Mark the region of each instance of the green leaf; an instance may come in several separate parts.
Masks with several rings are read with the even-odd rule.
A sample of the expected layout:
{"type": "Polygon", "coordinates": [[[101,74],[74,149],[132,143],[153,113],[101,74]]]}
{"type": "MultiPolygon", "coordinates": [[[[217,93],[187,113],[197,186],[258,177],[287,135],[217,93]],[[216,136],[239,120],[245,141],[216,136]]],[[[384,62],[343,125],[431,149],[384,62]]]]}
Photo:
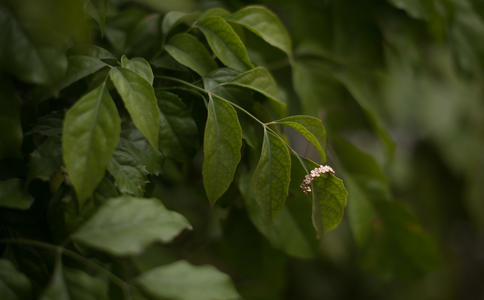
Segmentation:
{"type": "Polygon", "coordinates": [[[63,268],[59,261],[56,265],[53,275],[49,284],[42,294],[41,300],[59,300],[92,299],[109,299],[107,282],[105,281],[91,276],[82,271],[73,269],[63,268]]]}
{"type": "Polygon", "coordinates": [[[265,216],[274,218],[279,210],[283,207],[285,201],[288,194],[290,179],[291,167],[291,163],[289,151],[285,144],[281,140],[281,138],[266,130],[265,129],[262,149],[259,161],[253,175],[252,184],[255,198],[262,209],[265,216]]]}
{"type": "Polygon", "coordinates": [[[210,95],[204,138],[204,144],[203,148],[204,154],[203,168],[202,173],[204,186],[207,196],[211,203],[215,203],[218,198],[228,189],[233,180],[236,169],[241,157],[242,135],[241,127],[235,109],[228,103],[216,97],[210,95]]]}
{"type": "Polygon", "coordinates": [[[97,58],[103,60],[116,60],[117,58],[110,52],[104,48],[101,47],[96,45],[90,44],[86,45],[84,45],[77,47],[74,48],[72,52],[75,55],[88,56],[97,58]]]}
{"type": "Polygon", "coordinates": [[[92,247],[109,252],[114,255],[132,255],[139,254],[148,245],[156,241],[169,242],[185,229],[191,229],[191,226],[183,216],[173,211],[167,210],[163,204],[157,199],[152,198],[150,199],[138,198],[127,196],[120,197],[111,199],[98,210],[96,214],[81,227],[73,236],[75,240],[92,247]]]}
{"type": "Polygon", "coordinates": [[[36,179],[40,179],[44,181],[48,181],[55,172],[61,167],[62,161],[62,151],[61,140],[59,136],[50,136],[38,147],[30,154],[30,159],[28,165],[28,180],[36,179]]]}
{"type": "Polygon", "coordinates": [[[230,81],[228,82],[222,83],[222,85],[232,85],[250,89],[262,94],[270,99],[270,103],[271,107],[279,118],[286,114],[286,104],[280,101],[278,95],[278,88],[276,83],[274,79],[270,73],[266,68],[262,67],[256,67],[239,75],[230,81]]]}
{"type": "Polygon", "coordinates": [[[104,28],[106,16],[109,8],[109,0],[86,0],[85,5],[86,12],[98,23],[102,36],[104,33],[104,28]]]}
{"type": "Polygon", "coordinates": [[[109,74],[112,81],[123,101],[135,125],[151,144],[154,149],[158,150],[159,118],[159,110],[156,103],[156,99],[153,88],[146,80],[131,70],[123,68],[113,68],[109,74]]]}
{"type": "Polygon", "coordinates": [[[188,23],[186,24],[193,23],[197,18],[201,14],[197,12],[193,13],[188,13],[177,11],[169,11],[164,17],[162,23],[162,32],[165,37],[177,26],[182,23],[188,23]]]}
{"type": "Polygon", "coordinates": [[[304,169],[301,176],[301,167],[297,168],[297,164],[292,167],[290,194],[281,210],[272,220],[266,217],[254,197],[251,184],[252,173],[246,171],[240,172],[239,183],[239,187],[244,200],[246,210],[252,222],[261,234],[265,236],[275,248],[282,250],[289,255],[301,258],[310,258],[314,257],[317,242],[314,236],[313,226],[309,217],[311,215],[312,205],[311,200],[306,197],[300,192],[298,182],[300,178],[304,176],[304,169]]]}
{"type": "Polygon", "coordinates": [[[96,72],[108,65],[96,57],[81,55],[74,55],[69,57],[68,58],[68,66],[66,74],[63,78],[54,88],[54,92],[58,93],[57,92],[69,86],[73,83],[83,78],[96,72]]]}
{"type": "Polygon", "coordinates": [[[204,76],[211,71],[217,68],[217,65],[209,52],[201,42],[191,34],[186,33],[182,33],[174,36],[169,40],[165,46],[166,51],[177,61],[181,64],[197,72],[200,76],[204,76]]]}
{"type": "Polygon", "coordinates": [[[348,194],[345,188],[342,180],[331,174],[327,173],[313,179],[313,185],[312,183],[313,213],[313,224],[318,233],[318,235],[336,228],[343,218],[344,212],[344,208],[346,207],[348,194]]]}
{"type": "Polygon", "coordinates": [[[207,265],[201,266],[194,266],[185,261],[181,260],[170,264],[158,267],[147,272],[138,277],[137,282],[149,293],[156,297],[166,299],[193,300],[218,300],[241,299],[232,283],[229,276],[221,272],[212,266],[207,265]]]}
{"type": "Polygon", "coordinates": [[[292,55],[292,48],[290,36],[284,26],[276,15],[265,7],[253,5],[245,7],[237,11],[227,18],[228,21],[242,25],[260,37],[273,46],[278,48],[285,52],[290,56],[292,55]]]}
{"type": "Polygon", "coordinates": [[[104,83],[82,97],[66,114],[63,127],[62,138],[62,143],[63,157],[70,180],[73,185],[81,205],[92,193],[104,176],[105,170],[118,142],[121,128],[120,123],[120,119],[115,105],[108,92],[104,83]]]}
{"type": "Polygon", "coordinates": [[[12,83],[1,75],[0,80],[0,129],[1,133],[0,138],[0,159],[11,157],[21,157],[21,149],[23,137],[21,121],[21,111],[20,102],[16,94],[12,83]]]}
{"type": "Polygon", "coordinates": [[[24,210],[30,208],[34,200],[24,189],[22,180],[17,178],[0,181],[0,206],[5,207],[18,209],[22,209],[24,210]]]}
{"type": "Polygon", "coordinates": [[[13,264],[8,260],[2,258],[0,261],[0,295],[2,295],[2,299],[8,300],[25,299],[32,299],[31,289],[31,285],[30,281],[28,277],[16,270],[13,264]]]}
{"type": "Polygon", "coordinates": [[[20,80],[36,84],[49,84],[58,81],[64,74],[67,67],[67,60],[65,55],[62,50],[56,47],[36,44],[33,37],[22,26],[9,10],[1,5],[0,10],[0,39],[3,48],[0,52],[0,66],[5,70],[13,74],[20,80]]]}
{"type": "Polygon", "coordinates": [[[134,126],[127,126],[122,130],[120,141],[107,167],[108,172],[114,177],[116,186],[122,194],[128,194],[136,196],[143,196],[145,184],[148,182],[146,175],[151,174],[158,174],[161,170],[162,158],[159,152],[155,152],[148,142],[134,126]]]}
{"type": "Polygon", "coordinates": [[[153,83],[154,76],[150,65],[148,61],[147,62],[144,58],[138,57],[134,57],[136,58],[128,59],[124,54],[121,58],[121,65],[122,67],[130,70],[136,73],[146,80],[152,85],[153,83]]]}
{"type": "Polygon", "coordinates": [[[227,66],[240,71],[244,71],[253,67],[248,56],[246,48],[231,26],[221,17],[217,16],[203,18],[197,25],[205,36],[210,47],[217,57],[227,66]]]}
{"type": "Polygon", "coordinates": [[[326,132],[324,127],[320,119],[311,116],[303,115],[294,115],[296,116],[291,116],[275,121],[280,124],[290,127],[297,131],[312,144],[313,144],[320,154],[321,158],[321,163],[326,161],[325,149],[326,145],[326,132]]]}
{"type": "Polygon", "coordinates": [[[166,156],[175,159],[182,160],[186,159],[189,155],[194,153],[198,145],[198,129],[189,109],[181,100],[177,95],[169,92],[161,91],[157,91],[156,95],[158,100],[158,104],[160,109],[160,132],[159,136],[160,144],[160,151],[166,156]]]}

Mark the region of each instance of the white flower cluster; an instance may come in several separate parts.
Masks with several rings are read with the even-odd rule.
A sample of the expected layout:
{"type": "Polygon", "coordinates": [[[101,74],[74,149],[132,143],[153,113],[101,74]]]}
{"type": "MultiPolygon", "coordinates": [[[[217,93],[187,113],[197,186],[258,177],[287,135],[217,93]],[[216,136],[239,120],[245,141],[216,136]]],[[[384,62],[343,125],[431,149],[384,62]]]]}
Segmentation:
{"type": "Polygon", "coordinates": [[[304,179],[300,186],[301,189],[304,194],[307,195],[312,191],[310,185],[314,178],[318,177],[322,174],[329,173],[334,176],[334,171],[330,166],[326,165],[320,165],[320,167],[318,167],[310,171],[310,174],[307,174],[304,179]]]}

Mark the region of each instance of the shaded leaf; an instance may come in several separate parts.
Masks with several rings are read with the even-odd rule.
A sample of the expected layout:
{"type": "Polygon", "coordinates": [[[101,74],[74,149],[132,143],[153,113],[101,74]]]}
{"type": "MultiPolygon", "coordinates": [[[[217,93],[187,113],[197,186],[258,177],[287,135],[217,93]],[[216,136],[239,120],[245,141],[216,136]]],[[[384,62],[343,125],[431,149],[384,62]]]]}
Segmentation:
{"type": "Polygon", "coordinates": [[[160,143],[160,151],[169,158],[185,160],[189,155],[194,153],[195,149],[198,145],[198,129],[189,109],[181,100],[177,95],[169,92],[159,91],[156,94],[158,101],[158,105],[160,109],[160,133],[159,137],[160,143]]]}
{"type": "Polygon", "coordinates": [[[281,138],[266,130],[265,129],[262,149],[259,161],[253,175],[252,184],[256,201],[258,202],[265,216],[274,218],[279,210],[283,207],[285,201],[288,194],[290,180],[291,164],[290,155],[286,145],[281,140],[281,138]]]}
{"type": "Polygon", "coordinates": [[[110,52],[104,48],[101,47],[96,45],[90,44],[86,45],[84,45],[77,47],[73,49],[73,55],[89,56],[97,58],[103,60],[116,60],[116,57],[110,52]]]}
{"type": "Polygon", "coordinates": [[[20,102],[10,81],[2,76],[0,78],[0,129],[1,133],[0,138],[0,159],[8,157],[21,157],[21,149],[23,137],[21,121],[21,109],[20,102]]]}
{"type": "Polygon", "coordinates": [[[200,76],[204,76],[211,71],[217,68],[217,65],[209,52],[201,42],[191,34],[186,33],[182,33],[173,36],[167,43],[165,46],[166,51],[177,61],[181,64],[184,65],[198,73],[200,76]]]}
{"type": "Polygon", "coordinates": [[[210,47],[217,57],[227,66],[237,70],[242,71],[252,68],[253,66],[248,56],[246,48],[231,26],[221,17],[217,16],[203,18],[197,25],[205,36],[210,47]]]}
{"type": "Polygon", "coordinates": [[[326,162],[325,146],[326,148],[326,132],[324,127],[320,119],[311,116],[301,115],[294,115],[296,116],[291,116],[275,121],[280,124],[290,127],[297,131],[312,144],[313,144],[320,154],[321,158],[321,162],[326,162]]]}
{"type": "Polygon", "coordinates": [[[107,282],[89,275],[82,271],[73,269],[63,268],[59,261],[56,265],[54,272],[49,284],[42,294],[41,300],[51,300],[92,299],[109,299],[107,282]]]}
{"type": "Polygon", "coordinates": [[[15,18],[12,13],[3,6],[0,6],[0,28],[3,28],[0,32],[0,41],[2,41],[2,48],[0,54],[0,66],[21,80],[31,83],[40,84],[47,84],[55,82],[63,76],[67,67],[67,60],[62,50],[52,46],[36,44],[30,35],[15,18]]]}
{"type": "Polygon", "coordinates": [[[147,291],[154,296],[162,298],[185,300],[219,300],[240,299],[240,298],[229,276],[221,272],[214,267],[209,265],[199,266],[194,266],[185,261],[181,260],[170,264],[158,267],[147,272],[138,277],[137,282],[147,291]]]}
{"type": "Polygon", "coordinates": [[[123,101],[135,125],[151,144],[154,149],[158,150],[159,118],[159,112],[153,88],[145,79],[136,73],[126,68],[113,68],[109,74],[112,81],[123,101]]]}
{"type": "Polygon", "coordinates": [[[150,65],[148,61],[147,62],[144,58],[138,57],[134,57],[136,58],[128,59],[124,54],[121,58],[121,65],[122,67],[130,70],[136,73],[142,77],[146,80],[152,85],[153,83],[154,76],[150,65]]]}
{"type": "Polygon", "coordinates": [[[30,154],[30,159],[28,165],[28,180],[36,179],[40,179],[44,181],[48,181],[55,172],[61,167],[62,161],[62,153],[61,140],[59,136],[50,136],[38,147],[30,154]]]}
{"type": "Polygon", "coordinates": [[[233,22],[243,26],[257,35],[273,46],[278,48],[285,52],[290,56],[292,55],[292,48],[290,36],[284,26],[276,15],[265,7],[255,5],[245,7],[237,11],[227,18],[228,22],[233,22]]]}
{"type": "Polygon", "coordinates": [[[144,193],[144,186],[148,181],[146,175],[151,174],[158,174],[161,170],[162,158],[159,152],[154,151],[147,141],[135,127],[130,124],[122,130],[120,141],[107,167],[108,172],[114,177],[116,186],[122,194],[128,194],[141,197],[144,193]]]}
{"type": "Polygon", "coordinates": [[[54,88],[54,92],[57,92],[67,87],[73,83],[83,78],[96,72],[107,65],[106,63],[102,62],[99,58],[90,56],[80,55],[74,55],[68,57],[68,65],[66,74],[63,78],[54,88]]]}
{"type": "Polygon", "coordinates": [[[104,34],[104,28],[106,16],[107,12],[109,8],[109,0],[86,0],[85,5],[86,12],[97,22],[101,31],[101,34],[104,34]]]}
{"type": "Polygon", "coordinates": [[[154,198],[148,199],[125,196],[109,199],[73,236],[74,239],[87,245],[98,249],[103,250],[115,255],[132,255],[140,253],[146,246],[156,241],[169,242],[185,229],[191,229],[191,226],[183,216],[173,211],[167,210],[159,200],[154,198]]]}
{"type": "Polygon", "coordinates": [[[13,264],[8,260],[2,258],[0,261],[0,295],[2,295],[2,299],[12,300],[21,299],[31,299],[31,285],[30,281],[28,277],[16,270],[13,264]]]}
{"type": "Polygon", "coordinates": [[[66,114],[63,127],[62,140],[62,145],[63,157],[70,180],[73,184],[81,206],[92,193],[104,176],[105,171],[111,157],[118,142],[121,128],[120,123],[120,119],[115,105],[108,92],[104,83],[102,85],[82,97],[66,114]]]}
{"type": "Polygon", "coordinates": [[[0,181],[0,206],[5,207],[19,209],[28,209],[32,204],[34,200],[31,195],[30,195],[24,190],[23,181],[17,178],[0,181]]]}
{"type": "Polygon", "coordinates": [[[211,203],[215,203],[218,198],[226,191],[232,182],[236,169],[241,157],[242,133],[239,121],[235,109],[228,103],[214,96],[210,96],[208,107],[207,120],[204,135],[204,144],[203,149],[204,155],[202,175],[204,187],[208,198],[211,203]]]}
{"type": "Polygon", "coordinates": [[[188,13],[177,11],[170,11],[165,14],[165,15],[162,22],[162,32],[165,37],[177,26],[180,24],[185,23],[189,24],[194,22],[200,14],[200,13],[196,12],[192,13],[188,13]]]}

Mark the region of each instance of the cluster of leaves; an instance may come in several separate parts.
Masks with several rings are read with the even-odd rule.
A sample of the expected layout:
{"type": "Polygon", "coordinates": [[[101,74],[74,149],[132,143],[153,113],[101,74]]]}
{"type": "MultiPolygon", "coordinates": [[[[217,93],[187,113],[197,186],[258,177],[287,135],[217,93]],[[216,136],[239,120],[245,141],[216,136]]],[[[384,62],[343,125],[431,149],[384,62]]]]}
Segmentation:
{"type": "MultiPolygon", "coordinates": [[[[199,220],[207,217],[201,212],[177,209],[177,202],[204,207],[205,202],[214,205],[208,212],[236,209],[241,203],[255,227],[278,249],[296,257],[313,257],[317,251],[315,235],[334,229],[342,220],[347,194],[341,179],[327,173],[314,181],[311,200],[298,190],[305,173],[319,165],[295,152],[282,129],[290,128],[299,133],[318,151],[320,163],[325,163],[326,133],[320,119],[305,115],[288,116],[282,94],[268,68],[254,65],[246,46],[248,40],[256,38],[291,63],[294,59],[289,36],[279,19],[263,6],[249,6],[232,13],[220,8],[198,13],[169,12],[162,16],[137,8],[118,10],[106,1],[76,1],[65,6],[71,8],[74,26],[48,38],[36,32],[35,25],[46,18],[30,16],[25,6],[11,1],[0,6],[1,68],[1,159],[0,203],[2,207],[2,249],[0,293],[10,299],[27,299],[40,294],[42,299],[114,298],[235,299],[240,297],[229,276],[211,266],[188,263],[189,240],[206,239],[201,233],[199,220]],[[99,25],[99,43],[87,43],[89,31],[82,31],[83,16],[75,17],[83,8],[99,25]],[[143,264],[154,247],[179,247],[182,253],[163,256],[160,261],[143,264]],[[174,196],[177,190],[200,191],[200,178],[207,198],[174,196]],[[34,226],[20,226],[18,222],[33,222],[34,226]],[[176,238],[183,239],[187,240],[176,246],[176,238]],[[193,229],[193,233],[181,233],[193,229]]],[[[51,22],[57,27],[67,21],[62,18],[51,22]]]]}

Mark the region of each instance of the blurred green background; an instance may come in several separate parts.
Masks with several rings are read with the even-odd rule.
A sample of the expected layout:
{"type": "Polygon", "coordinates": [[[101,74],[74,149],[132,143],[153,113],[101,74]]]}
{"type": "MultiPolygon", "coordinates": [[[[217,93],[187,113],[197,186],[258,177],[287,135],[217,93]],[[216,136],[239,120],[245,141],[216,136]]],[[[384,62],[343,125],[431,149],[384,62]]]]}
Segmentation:
{"type": "MultiPolygon", "coordinates": [[[[336,166],[349,191],[349,201],[344,221],[338,228],[321,238],[318,257],[311,260],[292,258],[273,248],[261,237],[243,212],[232,211],[224,226],[224,242],[204,250],[220,257],[221,262],[248,299],[484,299],[484,14],[484,2],[477,0],[271,0],[264,1],[166,0],[111,1],[107,18],[90,14],[99,23],[106,23],[104,35],[99,34],[79,11],[84,11],[85,1],[26,0],[7,3],[33,38],[30,42],[39,46],[43,64],[26,66],[20,61],[10,60],[12,48],[0,47],[1,69],[26,83],[22,98],[31,99],[42,92],[32,87],[55,81],[66,64],[64,52],[73,45],[88,43],[94,40],[119,54],[156,56],[160,41],[155,32],[166,12],[176,10],[190,12],[220,6],[232,11],[251,4],[265,5],[279,16],[293,39],[294,57],[291,61],[281,53],[277,55],[250,35],[246,36],[251,59],[257,64],[266,66],[275,76],[292,114],[304,113],[320,117],[328,130],[328,163],[336,166]],[[422,227],[412,227],[421,222],[422,227]]],[[[8,15],[1,13],[0,28],[9,32],[16,31],[8,15]]],[[[14,43],[21,49],[27,42],[22,40],[11,41],[8,34],[3,34],[0,44],[14,43]]],[[[180,190],[180,198],[195,199],[200,195],[185,195],[193,192],[180,190]]],[[[298,149],[311,157],[313,153],[301,142],[298,149]]],[[[7,153],[19,145],[5,144],[0,150],[7,153]]],[[[101,6],[104,1],[91,1],[101,6]]]]}

